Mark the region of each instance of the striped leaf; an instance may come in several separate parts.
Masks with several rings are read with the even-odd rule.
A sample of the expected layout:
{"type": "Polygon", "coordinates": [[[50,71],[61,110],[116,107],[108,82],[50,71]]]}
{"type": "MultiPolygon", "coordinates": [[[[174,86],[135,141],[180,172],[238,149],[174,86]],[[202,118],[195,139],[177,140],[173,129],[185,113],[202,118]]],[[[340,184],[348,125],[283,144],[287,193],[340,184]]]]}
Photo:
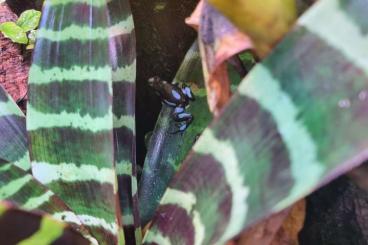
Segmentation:
{"type": "Polygon", "coordinates": [[[141,234],[138,207],[137,182],[135,136],[135,100],[136,58],[136,49],[134,25],[130,7],[128,0],[114,0],[108,3],[108,8],[110,16],[110,26],[109,30],[110,40],[110,55],[112,67],[113,93],[113,111],[114,119],[113,124],[114,128],[115,160],[118,182],[118,188],[124,233],[127,244],[140,244],[142,236],[141,234]]]}
{"type": "Polygon", "coordinates": [[[333,0],[321,0],[301,17],[294,29],[262,64],[256,66],[240,85],[238,91],[220,116],[202,135],[193,148],[193,153],[188,156],[181,170],[174,178],[161,201],[161,205],[154,218],[152,227],[145,236],[145,244],[221,244],[254,222],[270,213],[280,211],[318,187],[367,159],[368,141],[366,126],[368,122],[368,64],[364,62],[368,48],[366,37],[368,22],[364,14],[368,9],[368,5],[363,1],[333,0]],[[337,28],[345,32],[337,32],[337,28]]]}
{"type": "MultiPolygon", "coordinates": [[[[112,97],[112,73],[109,56],[109,23],[107,5],[106,1],[100,0],[80,0],[76,1],[66,0],[47,0],[44,5],[43,14],[37,36],[37,40],[29,76],[29,103],[27,109],[27,128],[31,145],[32,172],[35,177],[53,191],[75,212],[82,223],[90,230],[92,235],[102,244],[114,244],[118,242],[120,216],[117,198],[117,188],[114,161],[112,97]]],[[[71,217],[65,216],[66,221],[71,217]]]]}
{"type": "Polygon", "coordinates": [[[55,220],[64,221],[66,216],[71,217],[67,221],[71,226],[83,234],[84,236],[93,240],[87,230],[82,226],[80,221],[74,213],[68,208],[64,202],[51,191],[34,179],[33,176],[13,164],[0,159],[0,201],[9,201],[26,210],[38,210],[51,215],[55,220]]]}
{"type": "Polygon", "coordinates": [[[0,158],[9,162],[14,162],[15,165],[21,168],[26,171],[30,170],[31,167],[30,162],[28,148],[25,120],[25,116],[20,109],[12,99],[0,85],[0,153],[0,158]]]}
{"type": "Polygon", "coordinates": [[[27,212],[18,208],[17,207],[6,202],[0,202],[0,239],[3,244],[16,244],[23,245],[46,244],[65,244],[86,245],[91,243],[84,238],[77,232],[69,226],[53,219],[50,216],[37,213],[33,213],[27,212]]]}

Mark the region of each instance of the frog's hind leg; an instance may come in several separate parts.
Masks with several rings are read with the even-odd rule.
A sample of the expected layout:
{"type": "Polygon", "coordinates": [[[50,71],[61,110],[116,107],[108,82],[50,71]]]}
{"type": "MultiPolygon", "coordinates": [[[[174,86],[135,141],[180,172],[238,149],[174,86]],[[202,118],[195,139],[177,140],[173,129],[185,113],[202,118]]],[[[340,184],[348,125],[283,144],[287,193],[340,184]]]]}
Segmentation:
{"type": "Polygon", "coordinates": [[[184,112],[177,114],[175,118],[173,119],[177,122],[179,122],[176,125],[178,129],[176,131],[172,132],[174,134],[179,132],[183,132],[182,133],[186,130],[193,120],[193,116],[191,114],[184,112]]]}
{"type": "Polygon", "coordinates": [[[171,134],[182,133],[186,130],[191,122],[191,121],[187,122],[182,122],[176,125],[177,126],[177,130],[173,132],[171,132],[171,134]]]}

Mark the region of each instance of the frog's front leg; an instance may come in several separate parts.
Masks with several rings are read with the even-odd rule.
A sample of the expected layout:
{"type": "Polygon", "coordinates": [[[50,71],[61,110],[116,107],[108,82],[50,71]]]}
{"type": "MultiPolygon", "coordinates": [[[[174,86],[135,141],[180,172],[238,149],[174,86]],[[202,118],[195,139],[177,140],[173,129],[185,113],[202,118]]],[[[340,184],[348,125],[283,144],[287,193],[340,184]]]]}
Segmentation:
{"type": "Polygon", "coordinates": [[[189,125],[193,120],[193,116],[189,113],[185,112],[185,108],[181,106],[179,106],[175,108],[173,113],[173,117],[176,122],[180,122],[177,125],[178,129],[175,133],[180,132],[184,132],[189,125]]]}
{"type": "Polygon", "coordinates": [[[194,101],[195,99],[195,98],[192,91],[190,87],[184,84],[183,84],[181,89],[184,95],[190,100],[194,101]]]}
{"type": "Polygon", "coordinates": [[[175,107],[173,114],[173,117],[176,122],[182,122],[191,121],[193,120],[193,116],[189,113],[185,112],[185,108],[180,106],[176,107],[175,107]]]}

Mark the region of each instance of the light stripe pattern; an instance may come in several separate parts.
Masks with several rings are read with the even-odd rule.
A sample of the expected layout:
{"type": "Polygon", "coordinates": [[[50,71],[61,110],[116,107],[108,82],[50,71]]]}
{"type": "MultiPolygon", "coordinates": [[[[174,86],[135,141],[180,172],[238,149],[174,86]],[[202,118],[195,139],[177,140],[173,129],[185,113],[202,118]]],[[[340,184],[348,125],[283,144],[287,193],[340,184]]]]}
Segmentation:
{"type": "Polygon", "coordinates": [[[0,226],[1,230],[0,237],[2,243],[11,244],[29,245],[36,244],[66,244],[66,243],[83,245],[94,244],[93,240],[88,240],[82,237],[81,234],[76,231],[66,224],[55,220],[48,215],[38,213],[28,212],[22,210],[10,203],[2,201],[0,203],[0,226]],[[19,230],[22,232],[13,232],[19,230]]]}
{"type": "Polygon", "coordinates": [[[73,1],[45,0],[41,23],[38,31],[32,66],[29,75],[29,84],[30,88],[27,121],[27,128],[31,144],[32,170],[34,176],[58,195],[73,211],[78,216],[74,216],[69,211],[59,212],[60,218],[76,223],[80,221],[100,244],[118,244],[119,218],[120,214],[117,204],[117,185],[113,154],[114,150],[113,137],[113,105],[112,101],[113,91],[109,33],[110,19],[106,1],[102,0],[87,1],[83,0],[73,1]]]}
{"type": "Polygon", "coordinates": [[[124,234],[125,244],[141,244],[141,233],[138,208],[138,204],[135,150],[135,96],[136,64],[136,49],[134,25],[130,5],[128,0],[113,0],[107,4],[109,12],[111,18],[109,30],[110,46],[110,55],[112,63],[113,98],[113,108],[114,118],[113,122],[114,132],[115,154],[115,163],[117,171],[118,189],[124,234]]]}
{"type": "Polygon", "coordinates": [[[67,222],[80,232],[85,236],[89,236],[88,232],[85,228],[81,227],[81,223],[75,214],[69,210],[65,203],[61,200],[51,191],[34,179],[32,175],[29,174],[22,169],[11,163],[4,162],[0,161],[0,201],[10,201],[27,210],[40,210],[49,214],[59,221],[67,222]],[[70,217],[73,217],[73,221],[69,223],[67,220],[63,219],[64,216],[59,216],[57,215],[62,212],[68,212],[70,217]]]}
{"type": "Polygon", "coordinates": [[[28,143],[26,133],[25,116],[10,96],[6,92],[0,85],[0,152],[0,159],[13,163],[24,170],[29,171],[31,167],[28,148],[28,143]]]}
{"type": "Polygon", "coordinates": [[[226,108],[196,142],[193,153],[186,160],[183,167],[174,177],[156,212],[152,225],[144,240],[145,244],[164,242],[168,244],[223,244],[242,230],[270,213],[282,210],[309,193],[326,181],[361,163],[367,157],[368,141],[366,126],[368,122],[368,112],[367,94],[368,84],[367,41],[368,19],[363,17],[368,10],[368,5],[358,1],[338,0],[320,0],[302,17],[295,27],[275,49],[272,54],[250,72],[244,80],[226,108]],[[197,200],[191,207],[192,212],[188,215],[184,203],[192,203],[193,197],[197,200]],[[179,229],[180,225],[186,228],[179,229]]]}

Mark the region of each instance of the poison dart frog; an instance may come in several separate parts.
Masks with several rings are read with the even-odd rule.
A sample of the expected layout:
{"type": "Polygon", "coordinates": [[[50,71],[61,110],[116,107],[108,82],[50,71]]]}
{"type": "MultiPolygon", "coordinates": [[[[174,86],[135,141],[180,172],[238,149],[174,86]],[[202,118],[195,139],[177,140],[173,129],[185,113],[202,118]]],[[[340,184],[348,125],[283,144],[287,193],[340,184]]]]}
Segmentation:
{"type": "Polygon", "coordinates": [[[172,133],[184,132],[193,120],[193,116],[185,111],[185,109],[189,104],[189,102],[195,100],[194,96],[190,87],[184,84],[180,87],[176,84],[171,84],[157,76],[148,79],[149,85],[153,88],[156,93],[161,99],[163,103],[169,106],[174,108],[173,114],[173,118],[177,123],[178,130],[172,133]]]}

